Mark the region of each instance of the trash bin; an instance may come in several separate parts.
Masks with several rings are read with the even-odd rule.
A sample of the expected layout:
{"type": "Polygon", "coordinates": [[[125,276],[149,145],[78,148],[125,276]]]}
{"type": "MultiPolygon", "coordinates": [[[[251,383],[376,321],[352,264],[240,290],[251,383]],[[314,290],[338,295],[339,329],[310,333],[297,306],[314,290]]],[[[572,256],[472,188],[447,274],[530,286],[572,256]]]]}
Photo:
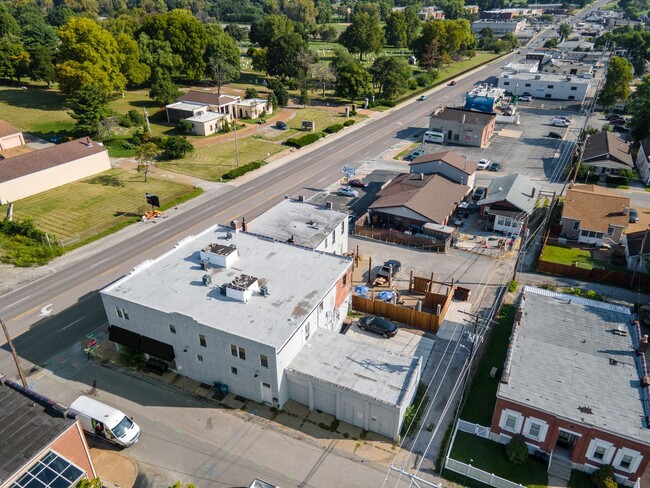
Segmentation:
{"type": "Polygon", "coordinates": [[[470,297],[471,293],[471,290],[466,288],[460,287],[456,287],[455,291],[454,292],[454,299],[461,301],[468,301],[470,297]]]}
{"type": "Polygon", "coordinates": [[[222,395],[225,396],[228,394],[229,390],[228,386],[225,384],[219,384],[218,387],[219,390],[222,395]]]}

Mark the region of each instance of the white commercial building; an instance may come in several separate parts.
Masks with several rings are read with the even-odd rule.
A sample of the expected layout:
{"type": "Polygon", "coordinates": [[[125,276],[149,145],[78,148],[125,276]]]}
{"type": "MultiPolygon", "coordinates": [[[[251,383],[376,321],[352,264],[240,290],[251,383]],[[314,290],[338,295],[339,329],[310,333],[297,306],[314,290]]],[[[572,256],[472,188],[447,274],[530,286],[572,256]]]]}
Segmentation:
{"type": "Polygon", "coordinates": [[[404,410],[413,397],[420,377],[420,360],[390,354],[381,347],[361,344],[338,333],[350,303],[352,259],[220,226],[183,240],[170,251],[155,259],[144,262],[127,275],[100,292],[110,325],[110,340],[167,362],[170,369],[208,385],[223,384],[230,393],[279,408],[292,399],[364,427],[397,438],[404,410]],[[315,396],[304,398],[300,388],[291,384],[307,385],[315,396]],[[338,363],[357,367],[335,373],[331,366],[338,363]],[[384,383],[392,391],[381,394],[375,388],[384,383]],[[371,417],[386,419],[375,424],[371,417]],[[370,364],[381,356],[380,363],[370,364]]]}
{"type": "Polygon", "coordinates": [[[568,100],[583,101],[590,85],[590,79],[570,76],[546,74],[524,73],[513,73],[505,72],[498,76],[498,86],[515,95],[528,95],[537,98],[543,98],[559,100],[568,100]]]}
{"type": "Polygon", "coordinates": [[[526,25],[526,20],[499,20],[481,19],[473,22],[471,27],[473,32],[476,34],[480,34],[483,29],[490,28],[495,36],[502,36],[506,34],[516,34],[524,29],[526,25]]]}
{"type": "Polygon", "coordinates": [[[296,199],[285,199],[249,223],[243,224],[248,232],[320,251],[342,255],[348,252],[349,214],[334,210],[329,202],[322,206],[306,203],[301,196],[296,199]]]}

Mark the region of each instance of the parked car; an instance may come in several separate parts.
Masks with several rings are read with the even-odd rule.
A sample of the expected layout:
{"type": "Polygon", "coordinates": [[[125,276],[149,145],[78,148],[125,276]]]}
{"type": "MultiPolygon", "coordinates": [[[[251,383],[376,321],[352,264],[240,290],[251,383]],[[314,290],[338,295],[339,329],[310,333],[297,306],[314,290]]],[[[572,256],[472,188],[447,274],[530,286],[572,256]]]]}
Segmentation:
{"type": "Polygon", "coordinates": [[[623,133],[630,132],[630,129],[627,127],[623,125],[619,124],[615,124],[613,127],[613,131],[616,132],[623,133]]]}
{"type": "Polygon", "coordinates": [[[532,102],[533,98],[532,96],[524,95],[519,97],[518,100],[524,102],[532,102]]]}
{"type": "Polygon", "coordinates": [[[609,114],[605,116],[605,119],[611,121],[623,118],[618,114],[609,114]]]}
{"type": "Polygon", "coordinates": [[[491,162],[489,159],[480,159],[477,165],[477,169],[480,170],[485,170],[490,166],[491,162]]]}
{"type": "Polygon", "coordinates": [[[551,120],[550,125],[557,127],[567,127],[569,126],[569,122],[567,120],[558,118],[555,118],[551,120]]]}
{"type": "Polygon", "coordinates": [[[5,155],[4,157],[1,153],[0,155],[0,161],[5,159],[5,155]]]}
{"type": "Polygon", "coordinates": [[[555,132],[551,131],[553,132],[549,132],[548,137],[552,138],[561,139],[563,138],[562,134],[558,133],[559,132],[555,132]]]}
{"type": "Polygon", "coordinates": [[[564,120],[569,123],[573,120],[568,117],[560,115],[556,115],[555,114],[554,119],[559,119],[564,120]]]}
{"type": "Polygon", "coordinates": [[[277,122],[276,123],[276,127],[281,130],[286,130],[288,129],[288,125],[284,122],[283,121],[279,121],[277,122]]]}
{"type": "Polygon", "coordinates": [[[417,149],[419,150],[416,150],[412,153],[406,156],[404,159],[408,161],[411,161],[425,154],[425,151],[421,149],[417,149]]]}
{"type": "Polygon", "coordinates": [[[639,218],[638,212],[636,209],[630,208],[629,211],[628,215],[629,219],[629,223],[634,223],[638,222],[639,218]]]}
{"type": "Polygon", "coordinates": [[[337,190],[337,194],[340,196],[354,197],[358,197],[359,195],[358,191],[348,187],[341,187],[337,190]]]}
{"type": "Polygon", "coordinates": [[[472,198],[475,201],[477,201],[484,197],[487,190],[486,187],[481,186],[477,186],[474,191],[472,198]]]}
{"type": "Polygon", "coordinates": [[[369,184],[360,179],[350,179],[348,183],[350,187],[366,188],[368,185],[369,184]]]}
{"type": "Polygon", "coordinates": [[[398,330],[398,326],[389,320],[379,317],[368,315],[359,319],[358,325],[361,330],[366,330],[381,335],[386,338],[395,336],[398,330]]]}
{"type": "Polygon", "coordinates": [[[422,95],[416,100],[420,101],[424,101],[428,99],[428,96],[426,95],[422,95]]]}
{"type": "Polygon", "coordinates": [[[499,163],[494,162],[489,165],[488,169],[490,171],[496,172],[500,171],[501,168],[499,163]]]}
{"type": "Polygon", "coordinates": [[[456,81],[454,80],[452,80],[449,84],[450,86],[454,86],[456,85],[456,81]]]}

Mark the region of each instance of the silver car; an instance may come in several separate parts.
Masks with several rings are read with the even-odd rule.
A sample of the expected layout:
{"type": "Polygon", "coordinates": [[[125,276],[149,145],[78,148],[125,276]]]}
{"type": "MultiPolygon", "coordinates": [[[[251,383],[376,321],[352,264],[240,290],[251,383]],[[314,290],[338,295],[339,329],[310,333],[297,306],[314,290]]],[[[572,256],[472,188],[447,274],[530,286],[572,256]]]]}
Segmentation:
{"type": "Polygon", "coordinates": [[[348,187],[340,187],[337,192],[338,195],[341,196],[354,197],[358,197],[359,195],[358,191],[352,188],[348,187]]]}

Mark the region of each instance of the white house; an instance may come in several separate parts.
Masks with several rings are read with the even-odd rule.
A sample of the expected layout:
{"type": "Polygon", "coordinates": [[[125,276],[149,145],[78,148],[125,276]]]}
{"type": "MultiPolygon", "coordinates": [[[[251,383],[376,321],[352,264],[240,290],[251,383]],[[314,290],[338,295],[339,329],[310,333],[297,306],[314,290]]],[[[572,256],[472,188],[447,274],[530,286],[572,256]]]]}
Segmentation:
{"type": "Polygon", "coordinates": [[[209,111],[204,112],[200,112],[193,116],[185,119],[186,121],[191,123],[193,127],[192,132],[197,135],[206,136],[216,133],[223,129],[224,121],[227,121],[227,114],[209,111]]]}
{"type": "Polygon", "coordinates": [[[242,223],[247,232],[267,237],[320,251],[342,255],[348,252],[349,214],[337,211],[328,203],[324,206],[305,203],[304,197],[300,196],[296,199],[285,199],[250,222],[242,223]]]}
{"type": "Polygon", "coordinates": [[[583,101],[590,85],[590,79],[573,76],[521,72],[517,73],[504,72],[498,76],[498,86],[518,96],[527,95],[540,99],[545,98],[559,100],[583,101]]]}
{"type": "Polygon", "coordinates": [[[236,117],[241,118],[257,119],[265,115],[269,115],[273,113],[273,106],[265,99],[255,98],[241,100],[236,103],[236,117]]]}
{"type": "Polygon", "coordinates": [[[640,145],[637,157],[635,163],[637,169],[641,178],[646,185],[650,184],[650,136],[640,141],[640,145]]]}
{"type": "Polygon", "coordinates": [[[110,340],[168,362],[171,370],[204,383],[225,385],[231,393],[280,408],[289,400],[294,400],[378,432],[381,425],[372,422],[372,418],[385,418],[386,434],[396,440],[401,424],[401,413],[413,397],[420,377],[420,359],[394,357],[379,347],[361,345],[337,334],[350,304],[352,259],[220,226],[185,239],[160,257],[144,262],[127,275],[100,292],[110,326],[110,340]],[[372,375],[355,375],[354,370],[334,372],[333,363],[361,365],[376,357],[383,357],[382,368],[373,368],[372,375]],[[388,401],[384,403],[376,385],[388,384],[400,394],[386,393],[388,401]],[[306,384],[313,394],[305,398],[303,388],[306,384]]]}

